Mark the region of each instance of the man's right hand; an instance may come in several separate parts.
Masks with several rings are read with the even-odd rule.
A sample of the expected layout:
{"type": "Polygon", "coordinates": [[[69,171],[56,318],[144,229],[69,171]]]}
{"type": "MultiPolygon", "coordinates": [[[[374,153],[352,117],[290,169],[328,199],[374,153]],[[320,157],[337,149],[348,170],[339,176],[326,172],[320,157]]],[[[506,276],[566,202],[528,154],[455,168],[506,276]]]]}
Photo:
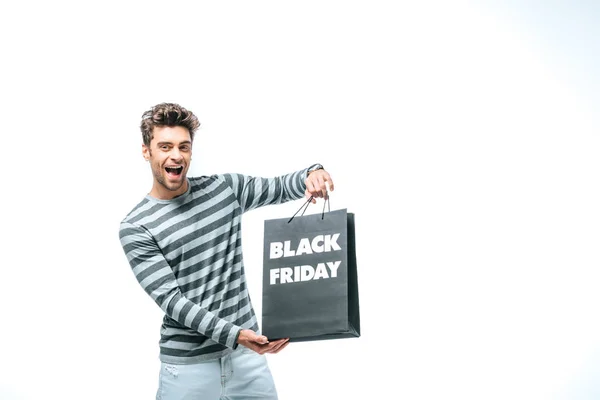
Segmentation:
{"type": "Polygon", "coordinates": [[[289,338],[286,338],[273,341],[269,341],[267,337],[262,335],[257,335],[254,331],[247,329],[242,329],[238,337],[237,343],[246,347],[260,354],[270,353],[274,354],[277,353],[287,346],[289,342],[289,338]]]}

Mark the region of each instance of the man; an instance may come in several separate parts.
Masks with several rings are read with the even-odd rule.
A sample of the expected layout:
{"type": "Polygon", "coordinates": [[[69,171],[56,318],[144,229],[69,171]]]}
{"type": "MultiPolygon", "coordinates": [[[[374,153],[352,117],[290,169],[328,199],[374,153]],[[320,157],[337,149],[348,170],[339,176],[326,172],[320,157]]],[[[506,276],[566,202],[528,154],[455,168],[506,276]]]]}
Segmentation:
{"type": "Polygon", "coordinates": [[[143,138],[142,155],[149,162],[154,177],[151,191],[121,222],[119,235],[124,252],[139,283],[165,313],[161,329],[160,350],[161,369],[157,399],[277,399],[276,390],[264,353],[277,353],[287,346],[288,339],[270,341],[261,334],[246,286],[241,245],[241,217],[243,212],[265,205],[286,202],[304,197],[324,198],[333,187],[331,177],[320,164],[277,178],[259,178],[236,174],[229,174],[195,177],[186,177],[191,161],[194,134],[200,124],[193,113],[176,104],[162,103],[143,114],[141,128],[143,138]]]}

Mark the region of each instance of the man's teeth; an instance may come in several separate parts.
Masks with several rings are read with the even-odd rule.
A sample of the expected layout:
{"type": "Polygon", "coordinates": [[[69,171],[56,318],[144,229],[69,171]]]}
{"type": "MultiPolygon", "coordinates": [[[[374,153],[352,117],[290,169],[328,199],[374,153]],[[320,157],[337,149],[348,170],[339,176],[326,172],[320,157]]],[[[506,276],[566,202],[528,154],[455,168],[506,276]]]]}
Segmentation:
{"type": "Polygon", "coordinates": [[[167,171],[168,172],[178,173],[182,171],[183,167],[181,166],[177,166],[179,167],[165,167],[165,168],[167,171]]]}

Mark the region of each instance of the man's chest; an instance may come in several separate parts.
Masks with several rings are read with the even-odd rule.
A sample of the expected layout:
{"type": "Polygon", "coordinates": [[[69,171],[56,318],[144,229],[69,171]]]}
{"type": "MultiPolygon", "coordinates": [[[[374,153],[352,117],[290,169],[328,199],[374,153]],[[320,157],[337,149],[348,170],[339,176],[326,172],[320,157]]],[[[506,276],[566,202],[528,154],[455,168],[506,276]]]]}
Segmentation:
{"type": "Polygon", "coordinates": [[[216,257],[225,252],[238,241],[240,233],[241,211],[235,202],[222,202],[215,204],[206,202],[181,210],[174,209],[167,211],[173,216],[170,220],[153,227],[151,232],[155,239],[165,258],[172,267],[174,271],[178,270],[181,264],[201,264],[216,257]]]}

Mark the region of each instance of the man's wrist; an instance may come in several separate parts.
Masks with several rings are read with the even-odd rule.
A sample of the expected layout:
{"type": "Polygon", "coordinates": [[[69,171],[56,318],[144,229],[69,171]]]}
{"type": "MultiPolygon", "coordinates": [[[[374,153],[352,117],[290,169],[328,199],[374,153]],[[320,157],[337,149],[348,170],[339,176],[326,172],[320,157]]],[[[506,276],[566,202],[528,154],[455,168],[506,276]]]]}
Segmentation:
{"type": "Polygon", "coordinates": [[[238,347],[239,343],[239,337],[243,329],[241,328],[240,328],[237,333],[235,337],[233,348],[234,350],[238,347]]]}
{"type": "Polygon", "coordinates": [[[310,174],[311,173],[318,170],[322,170],[325,168],[320,164],[316,164],[312,166],[307,170],[307,176],[306,174],[307,178],[310,174]]]}

